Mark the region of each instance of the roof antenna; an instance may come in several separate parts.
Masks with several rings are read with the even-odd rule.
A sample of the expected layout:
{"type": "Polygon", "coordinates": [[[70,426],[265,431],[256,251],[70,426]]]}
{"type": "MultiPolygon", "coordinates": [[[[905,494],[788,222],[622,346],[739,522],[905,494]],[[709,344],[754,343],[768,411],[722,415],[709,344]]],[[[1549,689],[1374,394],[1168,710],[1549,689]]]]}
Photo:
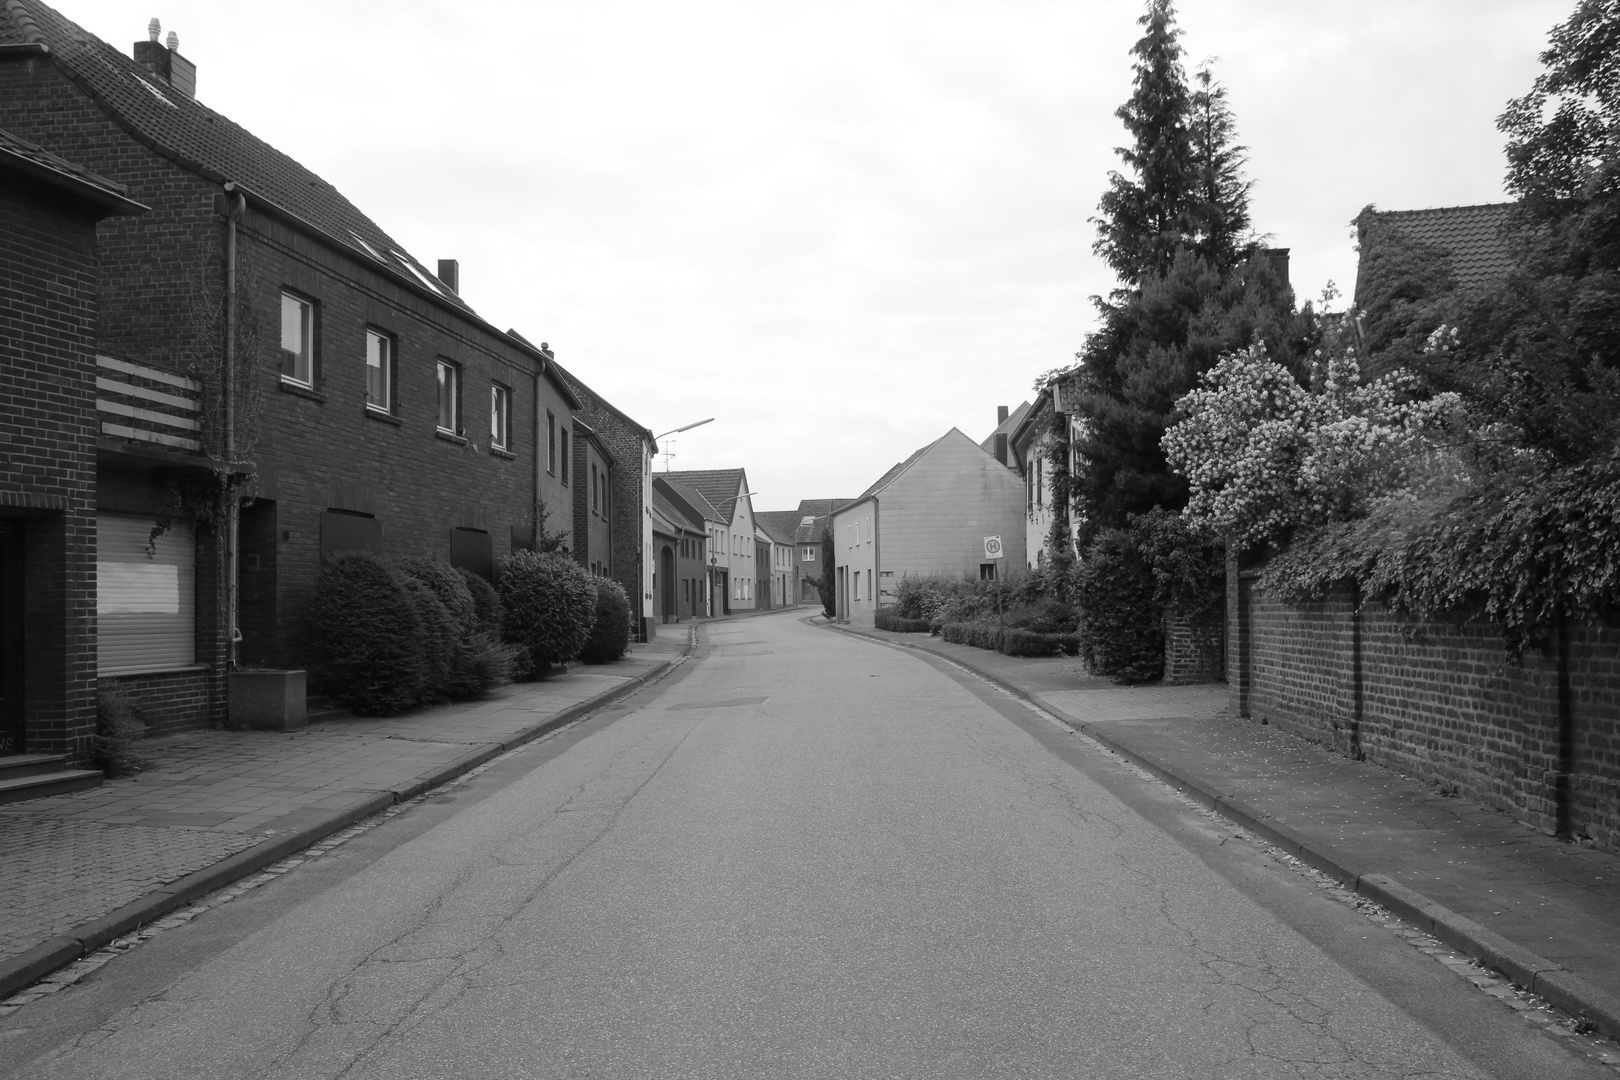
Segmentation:
{"type": "Polygon", "coordinates": [[[149,22],[148,28],[149,40],[153,42],[159,41],[161,32],[161,25],[158,17],[153,17],[149,22]]]}
{"type": "Polygon", "coordinates": [[[177,33],[171,30],[167,36],[166,45],[169,50],[177,52],[179,41],[177,33]]]}

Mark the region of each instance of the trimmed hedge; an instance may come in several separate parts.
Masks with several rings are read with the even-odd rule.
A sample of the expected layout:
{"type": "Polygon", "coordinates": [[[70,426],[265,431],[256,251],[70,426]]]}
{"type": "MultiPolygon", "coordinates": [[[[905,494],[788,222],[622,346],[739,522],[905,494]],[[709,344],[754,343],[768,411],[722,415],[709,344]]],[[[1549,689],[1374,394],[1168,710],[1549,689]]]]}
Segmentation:
{"type": "Polygon", "coordinates": [[[423,631],[423,646],[420,659],[422,670],[422,698],[427,704],[440,704],[451,699],[458,689],[463,689],[457,676],[457,652],[462,643],[462,637],[453,617],[431,588],[409,573],[401,572],[400,577],[416,609],[423,631]]]}
{"type": "Polygon", "coordinates": [[[461,573],[444,560],[427,557],[411,557],[395,561],[395,565],[400,571],[417,580],[433,591],[465,637],[469,637],[478,630],[478,613],[471,590],[461,573]]]}
{"type": "Polygon", "coordinates": [[[944,623],[938,631],[943,640],[1021,657],[1048,657],[1060,655],[1077,656],[1080,648],[1079,634],[1070,633],[1045,633],[981,622],[944,623]]]}
{"type": "Polygon", "coordinates": [[[534,674],[543,675],[552,664],[560,664],[576,656],[590,634],[596,616],[597,590],[592,577],[569,557],[561,554],[519,550],[499,561],[498,577],[504,614],[503,633],[506,640],[525,650],[534,674]]]}
{"type": "Polygon", "coordinates": [[[890,609],[881,609],[875,613],[875,629],[905,633],[930,633],[930,623],[927,619],[903,617],[890,609]]]}
{"type": "Polygon", "coordinates": [[[598,577],[594,579],[597,592],[594,624],[587,639],[579,651],[579,658],[584,662],[594,664],[610,663],[622,657],[630,646],[630,611],[628,598],[622,585],[608,578],[598,577]]]}
{"type": "Polygon", "coordinates": [[[457,570],[468,590],[474,605],[477,631],[494,634],[498,638],[501,633],[503,613],[500,596],[494,585],[482,577],[463,567],[457,570]]]}
{"type": "Polygon", "coordinates": [[[311,609],[311,650],[317,685],[340,703],[359,715],[392,715],[418,705],[423,697],[424,630],[418,608],[402,575],[376,555],[365,552],[345,552],[330,557],[322,564],[311,609]]]}

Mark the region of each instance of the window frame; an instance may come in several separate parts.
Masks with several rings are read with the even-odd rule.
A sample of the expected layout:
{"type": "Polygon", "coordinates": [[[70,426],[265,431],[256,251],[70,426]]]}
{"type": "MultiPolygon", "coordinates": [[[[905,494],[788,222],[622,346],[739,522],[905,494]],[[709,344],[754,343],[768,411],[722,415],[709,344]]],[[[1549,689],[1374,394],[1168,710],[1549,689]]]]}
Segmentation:
{"type": "Polygon", "coordinates": [[[395,415],[397,406],[397,340],[395,336],[376,326],[368,325],[365,330],[366,338],[366,409],[388,415],[395,415]],[[379,404],[372,400],[371,373],[373,369],[372,361],[372,343],[375,339],[386,347],[386,355],[377,369],[383,373],[385,404],[379,404]]]}
{"type": "Polygon", "coordinates": [[[547,422],[547,473],[555,477],[557,469],[557,433],[556,414],[548,408],[546,412],[547,422]]]}
{"type": "Polygon", "coordinates": [[[510,452],[512,388],[496,381],[491,381],[491,421],[490,444],[491,448],[510,452]]]}
{"type": "Polygon", "coordinates": [[[318,371],[316,355],[318,305],[313,298],[284,286],[279,289],[281,300],[281,363],[279,371],[281,381],[304,389],[315,390],[318,371]],[[302,336],[303,359],[306,367],[305,376],[301,378],[296,372],[296,360],[294,373],[287,372],[287,357],[296,355],[286,349],[286,330],[287,306],[289,301],[300,306],[304,313],[302,336]]]}
{"type": "Polygon", "coordinates": [[[439,432],[459,438],[462,434],[462,400],[464,396],[463,371],[460,365],[454,361],[441,356],[436,359],[436,390],[437,408],[436,425],[439,432]],[[452,427],[446,427],[444,423],[446,406],[445,394],[447,384],[450,388],[451,397],[450,406],[452,427]],[[446,372],[451,376],[447,381],[446,372]]]}
{"type": "Polygon", "coordinates": [[[570,432],[565,428],[559,431],[559,466],[558,477],[562,486],[570,486],[570,462],[569,458],[570,450],[570,432]]]}

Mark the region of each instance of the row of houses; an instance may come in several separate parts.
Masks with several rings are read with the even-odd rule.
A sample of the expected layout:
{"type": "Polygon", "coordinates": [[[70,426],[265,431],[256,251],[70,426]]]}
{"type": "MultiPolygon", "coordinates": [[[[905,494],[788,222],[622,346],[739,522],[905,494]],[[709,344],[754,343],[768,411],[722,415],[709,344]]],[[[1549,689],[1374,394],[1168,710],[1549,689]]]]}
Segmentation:
{"type": "Polygon", "coordinates": [[[89,758],[102,679],[125,684],[158,734],[220,724],[228,718],[231,670],[307,667],[308,613],[322,557],[344,549],[439,557],[487,577],[501,555],[557,543],[584,567],[624,585],[640,638],[683,618],[798,602],[802,577],[793,534],[754,516],[743,470],[653,475],[658,436],[561,363],[548,343],[487,323],[461,296],[457,260],[421,261],[321,177],[196,99],[198,69],[154,21],[126,55],[36,0],[0,4],[0,587],[0,755],[81,764],[89,758]]]}

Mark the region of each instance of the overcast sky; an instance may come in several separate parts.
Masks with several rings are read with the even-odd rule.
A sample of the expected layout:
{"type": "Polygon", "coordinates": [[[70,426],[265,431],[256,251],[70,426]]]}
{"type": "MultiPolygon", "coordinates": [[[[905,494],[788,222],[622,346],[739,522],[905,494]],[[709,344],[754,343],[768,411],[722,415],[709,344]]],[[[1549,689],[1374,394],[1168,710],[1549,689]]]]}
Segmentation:
{"type": "MultiPolygon", "coordinates": [[[[1129,96],[1139,0],[687,1],[280,3],[239,5],[193,0],[59,0],[59,11],[126,52],[155,14],[198,68],[198,98],[324,176],[421,260],[460,259],[463,296],[489,321],[551,344],[564,364],[655,433],[713,415],[717,421],[673,440],[674,468],[746,467],[757,509],[792,508],[802,498],[855,496],[895,461],[956,426],[980,440],[995,426],[995,406],[1025,401],[1037,374],[1069,362],[1094,322],[1089,298],[1114,284],[1092,249],[1094,212],[1124,133],[1113,111],[1129,96]]],[[[1571,12],[1575,0],[1183,0],[1179,18],[1189,62],[1215,56],[1250,157],[1255,227],[1292,251],[1293,287],[1303,303],[1333,279],[1348,296],[1356,273],[1349,221],[1368,202],[1392,210],[1501,200],[1504,168],[1496,116],[1533,81],[1548,30],[1571,12]]]]}

